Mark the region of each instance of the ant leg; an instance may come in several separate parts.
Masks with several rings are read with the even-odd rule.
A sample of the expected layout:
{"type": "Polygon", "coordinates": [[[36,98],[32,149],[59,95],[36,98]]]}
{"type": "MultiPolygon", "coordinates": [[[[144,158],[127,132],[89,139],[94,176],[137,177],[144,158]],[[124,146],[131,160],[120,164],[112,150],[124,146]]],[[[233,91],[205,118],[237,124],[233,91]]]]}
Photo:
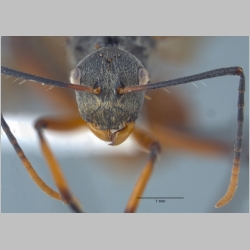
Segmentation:
{"type": "Polygon", "coordinates": [[[160,144],[145,131],[141,129],[135,128],[134,127],[133,135],[140,145],[149,152],[149,159],[142,172],[133,190],[125,210],[126,213],[130,213],[135,212],[137,208],[139,203],[139,199],[138,199],[142,194],[150,177],[151,176],[154,165],[156,158],[160,151],[160,144]]]}
{"type": "Polygon", "coordinates": [[[147,118],[147,123],[152,134],[154,136],[158,139],[162,146],[162,147],[171,148],[179,150],[184,150],[191,153],[208,155],[221,156],[231,152],[231,145],[221,142],[218,140],[199,136],[192,133],[188,132],[184,129],[188,126],[190,118],[189,111],[188,113],[186,102],[173,91],[169,94],[161,89],[159,90],[155,90],[150,93],[151,100],[145,103],[144,107],[144,111],[147,118]],[[164,112],[162,111],[164,106],[164,112]]]}
{"type": "Polygon", "coordinates": [[[72,118],[70,117],[62,119],[57,119],[44,118],[40,119],[35,123],[35,127],[38,133],[43,154],[46,159],[48,165],[55,183],[63,200],[67,204],[69,204],[72,209],[76,212],[84,212],[80,203],[70,190],[70,189],[64,176],[60,166],[53,154],[43,134],[43,128],[57,130],[70,130],[77,127],[82,126],[85,124],[81,118],[72,118]]]}
{"type": "Polygon", "coordinates": [[[26,169],[32,179],[38,186],[40,188],[48,195],[53,198],[58,200],[62,200],[62,198],[60,194],[52,189],[41,179],[34,169],[25,155],[23,151],[11,131],[2,114],[1,115],[1,125],[10,142],[13,146],[23,165],[26,169]]]}
{"type": "Polygon", "coordinates": [[[162,146],[169,148],[175,148],[178,150],[184,150],[193,153],[207,155],[221,156],[230,152],[232,148],[227,144],[209,139],[203,138],[189,134],[185,132],[179,131],[169,126],[164,127],[160,125],[152,125],[152,133],[158,138],[162,146]]]}

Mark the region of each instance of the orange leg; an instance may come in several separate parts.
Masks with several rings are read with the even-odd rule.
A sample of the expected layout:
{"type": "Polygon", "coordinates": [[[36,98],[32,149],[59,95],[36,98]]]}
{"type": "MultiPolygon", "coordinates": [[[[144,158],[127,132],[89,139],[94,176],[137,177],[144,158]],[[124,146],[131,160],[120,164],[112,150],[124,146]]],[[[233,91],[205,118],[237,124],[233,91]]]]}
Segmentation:
{"type": "Polygon", "coordinates": [[[43,130],[45,127],[49,129],[58,130],[69,130],[86,125],[81,118],[76,118],[70,119],[69,117],[64,119],[41,119],[36,122],[35,127],[38,133],[43,153],[46,159],[53,178],[59,191],[59,193],[55,191],[51,188],[41,179],[32,166],[26,157],[23,151],[19,145],[16,139],[10,130],[7,124],[2,115],[1,116],[1,125],[11,143],[27,171],[32,179],[46,194],[55,199],[64,201],[65,203],[70,205],[72,209],[76,212],[83,212],[82,206],[74,196],[70,190],[66,180],[61,170],[61,168],[54,156],[47,143],[43,135],[43,130]]]}
{"type": "Polygon", "coordinates": [[[184,150],[191,153],[200,154],[211,156],[220,156],[228,153],[231,151],[231,147],[229,145],[214,140],[202,138],[186,133],[188,132],[179,131],[169,126],[164,127],[160,125],[153,125],[152,127],[153,135],[159,138],[160,143],[167,148],[173,148],[179,150],[184,150]]]}
{"type": "Polygon", "coordinates": [[[145,103],[144,110],[150,130],[153,136],[158,139],[162,146],[163,147],[168,149],[169,148],[179,150],[183,150],[191,153],[212,156],[221,156],[227,154],[231,151],[231,145],[221,142],[215,139],[205,138],[200,136],[196,136],[193,134],[184,130],[188,125],[190,120],[190,116],[187,109],[188,105],[182,98],[178,96],[179,94],[171,90],[171,95],[165,91],[161,90],[155,90],[150,93],[151,100],[145,103]],[[162,107],[164,107],[164,112],[162,111],[162,107]]]}
{"type": "Polygon", "coordinates": [[[49,147],[47,142],[43,134],[43,128],[55,130],[70,130],[85,124],[81,118],[74,118],[68,117],[63,119],[54,119],[44,118],[40,119],[35,123],[35,127],[37,131],[40,140],[41,148],[50,170],[55,183],[64,202],[70,205],[72,209],[76,212],[83,212],[81,204],[73,194],[70,189],[65,177],[64,176],[60,166],[49,147]]]}
{"type": "Polygon", "coordinates": [[[150,177],[151,176],[154,165],[156,158],[160,151],[160,144],[145,131],[144,130],[135,128],[133,132],[133,134],[135,138],[142,147],[148,151],[149,151],[149,159],[142,172],[133,190],[125,210],[126,213],[130,213],[135,212],[138,206],[139,202],[139,201],[138,197],[142,196],[143,192],[150,177]]]}

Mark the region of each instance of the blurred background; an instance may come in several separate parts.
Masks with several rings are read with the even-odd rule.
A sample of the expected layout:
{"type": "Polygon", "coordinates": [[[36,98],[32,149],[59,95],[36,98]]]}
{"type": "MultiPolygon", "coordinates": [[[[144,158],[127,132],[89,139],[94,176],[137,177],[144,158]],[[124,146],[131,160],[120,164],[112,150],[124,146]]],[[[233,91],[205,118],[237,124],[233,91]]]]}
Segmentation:
{"type": "MultiPolygon", "coordinates": [[[[245,71],[246,80],[244,134],[241,169],[238,188],[232,201],[224,207],[219,209],[214,208],[215,203],[226,193],[230,178],[237,124],[237,105],[239,77],[228,76],[168,88],[164,90],[147,92],[151,100],[146,99],[142,114],[137,123],[141,127],[157,135],[155,123],[170,129],[174,129],[184,135],[177,144],[173,133],[169,133],[169,142],[164,146],[155,166],[154,171],[143,196],[148,197],[185,197],[179,200],[167,200],[163,203],[156,203],[155,199],[141,201],[137,212],[154,213],[245,213],[249,212],[249,37],[167,37],[156,39],[156,48],[152,54],[147,67],[151,75],[152,82],[167,80],[199,73],[221,67],[242,66],[245,71]],[[217,153],[204,149],[203,151],[184,147],[186,135],[203,140],[209,140],[224,149],[217,153]]],[[[51,147],[62,167],[71,189],[81,202],[87,212],[123,212],[136,181],[148,157],[131,137],[120,146],[111,147],[98,139],[83,127],[72,132],[63,132],[45,131],[51,147]]],[[[42,116],[62,116],[69,113],[79,115],[74,99],[74,92],[29,82],[2,75],[1,94],[2,112],[12,131],[30,161],[40,176],[46,183],[55,188],[41,151],[33,125],[36,119],[42,116]]],[[[26,72],[57,80],[68,81],[69,72],[72,68],[68,61],[65,47],[66,37],[2,37],[1,43],[2,53],[2,65],[26,72]]],[[[1,134],[2,151],[1,164],[1,212],[71,212],[67,205],[55,200],[43,193],[30,178],[2,129],[1,134]]]]}

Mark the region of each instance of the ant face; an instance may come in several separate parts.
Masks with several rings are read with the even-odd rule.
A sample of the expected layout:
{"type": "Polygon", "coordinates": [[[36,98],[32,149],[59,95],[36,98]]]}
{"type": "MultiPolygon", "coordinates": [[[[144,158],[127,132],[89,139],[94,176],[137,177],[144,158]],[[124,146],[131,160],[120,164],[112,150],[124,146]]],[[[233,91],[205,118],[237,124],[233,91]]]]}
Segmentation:
{"type": "Polygon", "coordinates": [[[149,74],[140,61],[133,55],[119,48],[101,48],[83,59],[71,73],[71,83],[92,87],[94,94],[85,92],[76,91],[76,98],[80,115],[87,123],[92,132],[99,138],[105,141],[110,141],[112,145],[117,145],[125,141],[132,131],[135,121],[140,113],[144,98],[145,91],[125,94],[119,94],[118,90],[126,87],[147,84],[149,80],[149,74]]]}

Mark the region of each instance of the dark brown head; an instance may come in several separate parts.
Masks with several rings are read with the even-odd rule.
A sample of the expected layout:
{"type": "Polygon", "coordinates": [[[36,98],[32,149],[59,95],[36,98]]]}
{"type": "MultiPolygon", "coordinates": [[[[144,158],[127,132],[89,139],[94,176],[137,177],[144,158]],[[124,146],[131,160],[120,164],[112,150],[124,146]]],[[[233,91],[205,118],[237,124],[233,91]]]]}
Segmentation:
{"type": "Polygon", "coordinates": [[[96,136],[105,141],[110,141],[112,145],[117,145],[125,141],[133,129],[135,122],[141,110],[144,99],[144,91],[122,94],[118,94],[118,89],[130,86],[135,86],[149,83],[149,76],[147,71],[136,57],[129,53],[117,47],[105,47],[94,52],[83,59],[71,73],[71,84],[78,84],[94,88],[94,93],[76,91],[76,98],[81,117],[86,121],[88,126],[96,136]]]}

